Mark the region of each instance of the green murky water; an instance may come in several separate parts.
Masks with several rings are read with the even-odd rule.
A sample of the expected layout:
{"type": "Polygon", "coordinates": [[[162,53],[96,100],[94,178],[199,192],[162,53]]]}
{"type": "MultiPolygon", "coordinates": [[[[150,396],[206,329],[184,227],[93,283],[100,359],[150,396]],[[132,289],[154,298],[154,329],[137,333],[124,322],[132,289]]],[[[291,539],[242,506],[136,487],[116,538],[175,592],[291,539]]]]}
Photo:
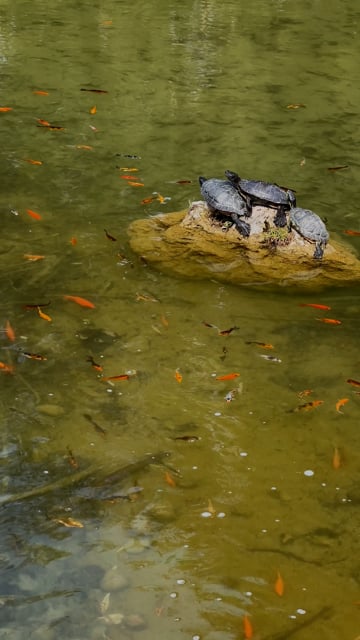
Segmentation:
{"type": "Polygon", "coordinates": [[[360,379],[358,348],[359,311],[358,290],[329,291],[315,298],[229,287],[213,282],[191,282],[157,272],[130,253],[125,229],[136,218],[182,209],[199,195],[197,175],[220,176],[227,167],[246,175],[293,186],[300,203],[327,217],[330,233],[359,228],[357,201],[360,94],[357,79],[360,13],[352,2],[201,2],[101,3],[3,3],[0,12],[0,58],[1,106],[13,109],[0,113],[2,248],[0,259],[3,328],[8,320],[17,334],[13,343],[2,332],[0,360],[14,369],[14,375],[1,371],[1,489],[4,497],[63,479],[64,489],[2,506],[0,560],[0,638],[51,640],[55,638],[243,638],[243,616],[251,618],[255,639],[305,638],[354,640],[359,634],[359,402],[347,378],[360,379]],[[118,486],[104,484],[104,476],[151,452],[170,451],[166,464],[137,469],[118,486]],[[326,313],[297,305],[303,302],[326,303],[342,325],[326,325],[315,320],[326,313]],[[123,382],[105,382],[87,359],[90,355],[108,377],[136,369],[137,375],[123,382]],[[68,477],[92,466],[98,471],[74,486],[65,486],[68,477]],[[83,296],[96,304],[93,310],[63,299],[63,295],[83,296]],[[50,302],[44,309],[51,323],[23,305],[50,302]],[[224,328],[240,327],[224,338],[202,321],[224,328]],[[282,598],[273,589],[279,571],[286,586],[282,598]],[[292,411],[313,399],[324,401],[316,409],[292,411]],[[169,199],[140,204],[155,191],[169,199]],[[121,178],[135,168],[134,187],[121,178]],[[334,406],[341,397],[350,399],[338,414],[334,406]],[[231,372],[241,373],[232,381],[214,380],[231,372]],[[333,469],[334,451],[340,451],[341,468],[333,469]],[[272,343],[275,350],[265,350],[250,341],[272,343]],[[24,253],[46,256],[37,262],[24,259],[24,253]],[[326,168],[349,164],[348,170],[332,173],[326,168]],[[93,94],[80,88],[102,88],[108,94],[93,94]],[[39,126],[39,118],[64,130],[39,126]],[[84,527],[64,527],[70,517],[84,527]],[[28,216],[27,208],[42,215],[40,221],[28,216]],[[45,357],[40,361],[20,355],[24,352],[45,357]],[[234,389],[234,400],[226,403],[225,396],[234,389]],[[177,368],[183,377],[180,385],[174,377],[177,368]],[[307,389],[313,393],[300,399],[297,394],[307,389]],[[114,492],[126,496],[106,501],[114,492]],[[273,354],[281,363],[260,356],[273,354]],[[306,106],[287,110],[289,104],[306,106]]]}

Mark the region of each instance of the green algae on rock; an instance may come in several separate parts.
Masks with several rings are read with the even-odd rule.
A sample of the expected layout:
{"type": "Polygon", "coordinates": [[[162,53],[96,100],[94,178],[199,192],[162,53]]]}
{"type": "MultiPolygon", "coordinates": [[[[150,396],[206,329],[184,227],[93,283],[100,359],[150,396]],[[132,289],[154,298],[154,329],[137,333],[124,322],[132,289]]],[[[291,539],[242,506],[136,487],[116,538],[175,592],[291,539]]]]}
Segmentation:
{"type": "Polygon", "coordinates": [[[161,270],[191,278],[212,278],[235,285],[274,285],[311,290],[317,290],[327,286],[337,286],[352,285],[360,282],[360,263],[352,247],[330,238],[322,260],[313,259],[314,245],[308,242],[294,229],[277,238],[278,229],[273,226],[274,210],[266,207],[255,206],[250,220],[252,232],[248,238],[242,237],[234,227],[229,228],[226,218],[211,213],[203,200],[191,203],[189,210],[155,216],[134,221],[128,228],[131,249],[148,262],[161,270]]]}

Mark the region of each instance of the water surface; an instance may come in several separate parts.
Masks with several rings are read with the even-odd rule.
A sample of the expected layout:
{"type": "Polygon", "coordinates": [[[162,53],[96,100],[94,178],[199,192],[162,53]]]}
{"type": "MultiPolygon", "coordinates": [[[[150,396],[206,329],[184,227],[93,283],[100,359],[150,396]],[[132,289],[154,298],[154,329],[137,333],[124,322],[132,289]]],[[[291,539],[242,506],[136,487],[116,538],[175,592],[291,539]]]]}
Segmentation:
{"type": "MultiPolygon", "coordinates": [[[[95,465],[101,477],[151,452],[168,451],[167,466],[153,465],[131,475],[114,491],[130,495],[130,499],[100,500],[91,492],[95,481],[2,506],[1,595],[2,637],[22,638],[189,638],[243,638],[243,616],[249,616],[257,638],[284,638],[298,627],[297,638],[355,638],[359,631],[358,501],[359,397],[346,379],[360,380],[358,352],[358,289],[332,290],[304,298],[289,291],[261,291],[182,279],[153,270],[129,250],[126,227],[134,219],[185,208],[188,202],[199,198],[198,175],[222,177],[225,168],[294,187],[299,202],[326,217],[332,236],[360,226],[357,212],[359,91],[357,77],[359,13],[351,2],[212,2],[155,2],[135,6],[127,3],[4,3],[0,15],[0,54],[1,104],[14,110],[0,113],[3,234],[0,273],[2,292],[2,328],[8,319],[17,334],[14,342],[1,332],[2,362],[15,367],[13,375],[2,371],[0,456],[3,495],[17,494],[95,465]],[[82,296],[94,303],[92,310],[63,299],[63,295],[82,296]],[[45,303],[50,322],[23,305],[45,303]],[[104,382],[102,377],[122,374],[137,371],[127,382],[104,382]],[[282,597],[273,588],[279,571],[286,587],[282,597]],[[305,302],[329,305],[329,312],[298,306],[305,302]],[[334,327],[318,321],[327,314],[343,323],[334,327]],[[238,327],[227,337],[204,325],[204,321],[223,330],[238,327]],[[313,409],[293,410],[316,399],[324,403],[313,409]],[[131,171],[141,186],[131,186],[122,177],[131,171]],[[157,191],[165,202],[140,203],[157,191]],[[227,382],[214,379],[230,372],[241,375],[227,382]],[[24,259],[24,253],[46,256],[37,262],[24,259]],[[43,355],[45,361],[22,357],[22,352],[43,355]],[[349,165],[349,169],[333,173],[327,167],[349,165]],[[91,367],[88,356],[103,367],[103,373],[91,367]],[[336,402],[344,397],[349,401],[337,413],[336,402]],[[66,527],[69,516],[84,527],[66,527]],[[27,208],[42,215],[39,221],[27,215],[27,208]],[[81,88],[103,89],[109,93],[95,94],[81,88]],[[248,342],[272,343],[272,350],[248,342]],[[39,119],[63,129],[40,126],[39,119]],[[272,355],[282,362],[267,360],[261,355],[272,355]],[[224,399],[233,390],[233,402],[224,399]]],[[[347,240],[358,249],[357,237],[347,240]]]]}

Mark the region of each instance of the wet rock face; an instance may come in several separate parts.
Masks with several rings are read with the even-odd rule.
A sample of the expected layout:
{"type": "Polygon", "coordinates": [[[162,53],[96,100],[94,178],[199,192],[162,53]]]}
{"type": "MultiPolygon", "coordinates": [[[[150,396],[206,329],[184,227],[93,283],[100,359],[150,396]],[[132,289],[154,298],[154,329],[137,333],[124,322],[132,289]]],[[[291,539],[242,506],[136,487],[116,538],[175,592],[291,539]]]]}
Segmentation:
{"type": "Polygon", "coordinates": [[[317,290],[327,286],[343,286],[360,282],[360,262],[354,254],[352,248],[330,238],[322,260],[313,259],[315,244],[306,240],[294,229],[290,231],[285,227],[280,229],[274,226],[275,209],[256,206],[247,221],[251,223],[251,235],[247,238],[242,237],[227,216],[211,212],[203,201],[192,202],[189,210],[133,221],[129,228],[130,244],[134,252],[150,263],[162,270],[193,278],[214,278],[223,282],[242,285],[267,285],[289,286],[301,289],[317,290]]]}

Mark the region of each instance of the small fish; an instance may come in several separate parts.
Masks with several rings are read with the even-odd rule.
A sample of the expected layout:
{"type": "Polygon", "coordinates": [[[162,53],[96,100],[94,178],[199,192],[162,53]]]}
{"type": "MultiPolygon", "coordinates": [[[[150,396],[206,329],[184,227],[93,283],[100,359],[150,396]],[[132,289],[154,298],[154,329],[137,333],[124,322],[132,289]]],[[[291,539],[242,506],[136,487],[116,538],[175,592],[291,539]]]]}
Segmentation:
{"type": "Polygon", "coordinates": [[[360,236],[360,231],[350,230],[344,230],[343,233],[348,235],[351,236],[360,236]]]}
{"type": "Polygon", "coordinates": [[[170,486],[172,487],[176,487],[176,482],[172,476],[167,470],[164,475],[166,483],[170,486]]]}
{"type": "Polygon", "coordinates": [[[123,179],[128,181],[132,181],[134,180],[134,176],[133,175],[129,175],[125,174],[126,175],[119,175],[120,179],[123,179]]]}
{"type": "Polygon", "coordinates": [[[116,167],[122,171],[129,172],[138,172],[139,170],[138,168],[134,167],[116,167]]]}
{"type": "Polygon", "coordinates": [[[137,155],[133,154],[126,154],[118,153],[115,155],[120,156],[125,158],[134,159],[141,159],[141,157],[137,155]]]}
{"type": "Polygon", "coordinates": [[[144,185],[144,183],[140,182],[130,181],[129,179],[128,183],[130,186],[137,187],[143,187],[144,185]]]}
{"type": "Polygon", "coordinates": [[[337,412],[339,413],[343,413],[344,412],[340,411],[341,407],[345,405],[348,401],[349,403],[349,398],[343,398],[339,400],[336,403],[335,407],[337,412]]]}
{"type": "Polygon", "coordinates": [[[96,363],[91,355],[87,356],[86,360],[91,363],[92,366],[96,371],[101,372],[103,371],[103,367],[99,364],[96,363]]]}
{"type": "Polygon", "coordinates": [[[274,347],[272,344],[268,343],[261,342],[257,341],[246,341],[245,344],[253,344],[259,347],[266,349],[273,349],[274,347]]]}
{"type": "Polygon", "coordinates": [[[231,374],[226,374],[222,376],[218,376],[214,379],[221,381],[232,380],[240,376],[240,374],[238,373],[229,373],[231,374]]]}
{"type": "Polygon", "coordinates": [[[169,322],[165,315],[163,313],[160,317],[161,323],[165,328],[168,328],[169,326],[169,322]]]}
{"type": "Polygon", "coordinates": [[[34,90],[32,93],[35,95],[44,96],[48,96],[49,94],[49,92],[40,90],[34,90]]]}
{"type": "Polygon", "coordinates": [[[274,356],[263,354],[259,354],[260,357],[269,361],[276,363],[281,363],[282,361],[281,359],[274,356]]]}
{"type": "Polygon", "coordinates": [[[179,180],[175,181],[175,183],[181,185],[188,184],[192,184],[193,181],[192,180],[182,179],[184,180],[179,180]]]}
{"type": "Polygon", "coordinates": [[[72,468],[76,469],[79,467],[78,463],[69,447],[67,447],[68,456],[68,460],[69,464],[72,468]]]}
{"type": "Polygon", "coordinates": [[[181,440],[187,442],[194,442],[199,440],[200,439],[198,436],[190,435],[182,435],[184,436],[180,436],[174,437],[174,440],[181,440]]]}
{"type": "Polygon", "coordinates": [[[89,127],[92,131],[97,132],[99,131],[95,126],[91,125],[89,125],[89,127]]]}
{"type": "Polygon", "coordinates": [[[110,599],[111,593],[109,592],[105,594],[99,605],[100,613],[103,615],[108,610],[110,602],[110,599]]]}
{"type": "Polygon", "coordinates": [[[55,125],[51,125],[51,124],[47,127],[49,130],[60,131],[65,131],[65,128],[61,126],[55,125]]]}
{"type": "Polygon", "coordinates": [[[90,423],[95,429],[102,437],[105,437],[107,433],[105,429],[98,424],[89,414],[83,414],[84,418],[88,421],[90,422],[90,423]]]}
{"type": "Polygon", "coordinates": [[[277,578],[275,582],[274,587],[275,593],[281,597],[284,593],[284,582],[282,577],[279,571],[277,573],[277,578]]]}
{"type": "Polygon", "coordinates": [[[316,320],[317,320],[324,323],[334,325],[339,325],[343,323],[339,320],[331,318],[323,317],[325,318],[316,318],[316,320]]]}
{"type": "Polygon", "coordinates": [[[224,398],[227,403],[229,403],[233,401],[235,397],[236,390],[231,390],[226,394],[224,398]]]}
{"type": "Polygon", "coordinates": [[[306,105],[303,103],[291,103],[286,106],[287,109],[292,110],[296,110],[300,108],[306,108],[306,105]]]}
{"type": "Polygon", "coordinates": [[[49,322],[53,321],[52,320],[52,318],[48,315],[43,312],[42,313],[41,307],[38,306],[37,308],[38,314],[41,318],[49,322]]]}
{"type": "Polygon", "coordinates": [[[220,360],[223,361],[224,361],[228,352],[227,348],[224,346],[223,345],[222,351],[222,355],[220,356],[220,360]]]}
{"type": "Polygon", "coordinates": [[[82,144],[76,145],[76,148],[83,150],[91,151],[95,148],[93,146],[82,144]]]}
{"type": "Polygon", "coordinates": [[[90,108],[89,113],[93,115],[96,114],[97,110],[97,108],[95,104],[94,106],[90,108]]]}
{"type": "Polygon", "coordinates": [[[153,196],[145,198],[141,201],[141,205],[142,203],[143,205],[152,203],[155,199],[155,197],[153,196]]]}
{"type": "Polygon", "coordinates": [[[49,127],[51,126],[49,122],[43,119],[37,119],[38,124],[45,127],[49,127]]]}
{"type": "Polygon", "coordinates": [[[159,300],[154,297],[151,296],[146,294],[142,294],[137,292],[136,295],[136,301],[154,302],[159,302],[159,300]]]}
{"type": "Polygon", "coordinates": [[[40,361],[46,361],[47,359],[48,358],[40,354],[30,353],[32,352],[27,352],[23,351],[22,353],[21,351],[21,355],[26,358],[35,360],[40,361]]]}
{"type": "Polygon", "coordinates": [[[29,261],[38,261],[44,259],[45,257],[44,255],[26,254],[23,255],[24,259],[26,259],[29,261]]]}
{"type": "Polygon", "coordinates": [[[130,376],[129,374],[121,374],[119,375],[103,377],[102,380],[105,381],[122,381],[129,380],[130,376]]]}
{"type": "Polygon", "coordinates": [[[96,93],[97,94],[106,94],[109,92],[106,90],[97,89],[89,88],[81,88],[80,91],[96,93]]]}
{"type": "Polygon", "coordinates": [[[15,332],[8,319],[5,324],[5,334],[9,341],[14,342],[16,338],[15,332]]]}
{"type": "Polygon", "coordinates": [[[13,373],[14,369],[15,368],[11,365],[7,365],[6,363],[0,362],[0,370],[5,373],[9,373],[9,374],[13,373]]]}
{"type": "Polygon", "coordinates": [[[340,450],[335,445],[333,452],[332,463],[332,467],[336,470],[338,470],[342,465],[342,460],[340,452],[340,450]]]}
{"type": "Polygon", "coordinates": [[[351,385],[356,387],[360,387],[360,382],[356,380],[352,379],[347,379],[346,382],[351,385]]]}
{"type": "Polygon", "coordinates": [[[253,636],[253,627],[248,616],[246,615],[242,618],[243,624],[244,636],[246,640],[250,640],[253,636]]]}
{"type": "Polygon", "coordinates": [[[31,217],[36,220],[41,220],[42,218],[42,217],[39,213],[35,212],[34,211],[30,209],[26,209],[26,213],[31,217]]]}
{"type": "Polygon", "coordinates": [[[202,321],[202,324],[205,326],[209,328],[213,328],[218,330],[218,327],[216,325],[209,323],[205,322],[207,321],[202,321]]]}
{"type": "Polygon", "coordinates": [[[218,330],[218,335],[225,336],[229,335],[235,330],[239,330],[239,327],[237,326],[233,326],[228,329],[224,330],[218,330]]]}
{"type": "Polygon", "coordinates": [[[327,305],[322,304],[310,303],[302,303],[298,305],[301,307],[309,307],[321,310],[331,310],[331,307],[327,305]]]}
{"type": "Polygon", "coordinates": [[[94,304],[90,301],[84,298],[77,296],[67,295],[63,295],[63,299],[69,301],[71,301],[83,307],[90,308],[92,309],[95,308],[95,304],[94,304]]]}
{"type": "Polygon", "coordinates": [[[214,507],[212,502],[211,499],[208,499],[207,511],[214,517],[216,514],[217,513],[215,507],[214,507]]]}
{"type": "Polygon", "coordinates": [[[301,399],[302,398],[308,396],[312,393],[313,393],[313,390],[309,389],[305,389],[305,390],[298,392],[297,396],[301,399]]]}
{"type": "Polygon", "coordinates": [[[42,165],[43,163],[42,161],[38,160],[36,160],[28,158],[24,158],[24,161],[30,164],[35,165],[42,165]]]}
{"type": "Polygon", "coordinates": [[[347,169],[349,168],[349,165],[338,165],[340,166],[327,167],[327,170],[330,172],[334,172],[347,169]]]}
{"type": "Polygon", "coordinates": [[[323,404],[324,401],[319,400],[316,400],[309,402],[299,406],[293,410],[295,411],[293,412],[304,411],[308,411],[313,409],[323,404]]]}
{"type": "Polygon", "coordinates": [[[53,518],[52,521],[67,527],[83,528],[84,526],[81,522],[74,519],[70,517],[64,519],[57,518],[53,518]]]}
{"type": "Polygon", "coordinates": [[[77,242],[77,238],[76,237],[72,237],[70,240],[70,244],[73,246],[76,246],[78,241],[77,242]]]}
{"type": "Polygon", "coordinates": [[[178,368],[177,368],[175,372],[175,377],[176,381],[180,384],[182,382],[183,378],[183,377],[178,368]]]}
{"type": "Polygon", "coordinates": [[[9,107],[0,107],[0,112],[8,112],[13,110],[13,108],[9,107]]]}
{"type": "Polygon", "coordinates": [[[105,228],[104,230],[105,234],[108,239],[114,242],[118,241],[117,240],[115,237],[108,233],[108,232],[105,228]]]}

